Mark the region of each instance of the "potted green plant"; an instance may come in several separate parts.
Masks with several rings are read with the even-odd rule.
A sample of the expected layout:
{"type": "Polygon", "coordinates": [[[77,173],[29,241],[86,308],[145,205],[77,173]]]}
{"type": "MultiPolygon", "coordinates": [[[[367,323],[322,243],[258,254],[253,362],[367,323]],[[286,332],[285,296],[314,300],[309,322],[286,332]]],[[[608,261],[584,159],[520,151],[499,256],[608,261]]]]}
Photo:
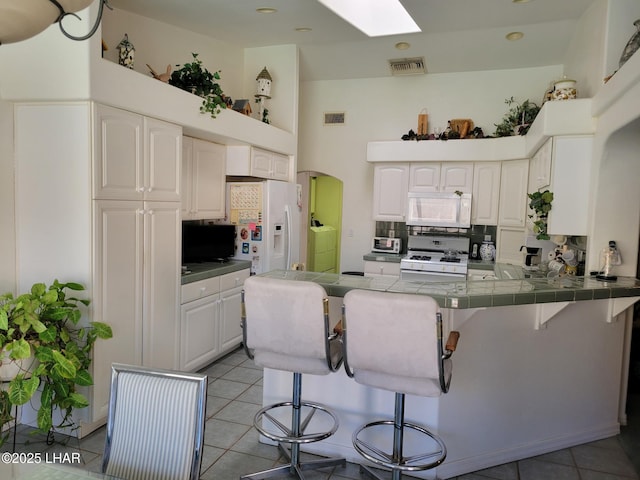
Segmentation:
{"type": "Polygon", "coordinates": [[[172,72],[169,80],[169,84],[204,98],[200,110],[203,113],[208,112],[213,119],[220,113],[221,109],[227,109],[226,99],[220,86],[217,80],[220,80],[220,70],[212,73],[203,67],[203,63],[198,57],[198,53],[192,53],[193,58],[192,62],[183,64],[180,68],[172,72]]]}
{"type": "MultiPolygon", "coordinates": [[[[17,372],[11,373],[12,377],[3,379],[8,385],[0,396],[0,421],[3,425],[12,419],[11,410],[14,406],[26,404],[38,389],[41,393],[37,416],[37,427],[43,433],[47,433],[54,427],[53,412],[59,410],[62,419],[55,427],[61,428],[73,426],[72,415],[73,409],[88,407],[88,399],[79,391],[79,387],[89,386],[94,383],[89,370],[92,350],[96,340],[112,338],[112,332],[109,326],[100,322],[92,322],[87,325],[79,324],[82,314],[81,307],[87,307],[89,300],[67,295],[67,291],[81,291],[85,288],[79,283],[61,283],[56,279],[48,288],[44,283],[35,283],[29,292],[15,297],[9,293],[0,296],[0,350],[8,355],[2,363],[18,362],[33,356],[37,361],[30,372],[19,365],[17,372]]],[[[0,438],[0,445],[5,440],[0,438]]]]}
{"type": "Polygon", "coordinates": [[[534,103],[529,101],[528,99],[521,103],[517,103],[512,96],[504,101],[509,107],[500,124],[495,124],[496,127],[495,136],[500,137],[516,135],[525,135],[528,131],[530,127],[540,110],[540,107],[534,103]]]}
{"type": "Polygon", "coordinates": [[[548,215],[551,210],[551,206],[553,199],[553,193],[548,190],[542,192],[538,191],[527,194],[530,200],[529,207],[533,210],[534,214],[528,216],[533,220],[533,230],[536,234],[536,238],[540,240],[550,240],[550,237],[547,232],[547,223],[548,215]]]}

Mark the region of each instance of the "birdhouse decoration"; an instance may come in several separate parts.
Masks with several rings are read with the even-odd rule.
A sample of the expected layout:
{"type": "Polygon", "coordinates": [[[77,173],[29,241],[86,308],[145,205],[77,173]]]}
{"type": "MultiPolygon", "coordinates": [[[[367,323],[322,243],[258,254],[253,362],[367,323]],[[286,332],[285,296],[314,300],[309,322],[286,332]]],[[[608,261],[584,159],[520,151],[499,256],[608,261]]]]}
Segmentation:
{"type": "Polygon", "coordinates": [[[257,84],[257,92],[255,95],[256,101],[259,105],[259,119],[265,123],[270,123],[267,116],[269,111],[265,107],[265,99],[270,99],[272,80],[272,78],[265,66],[256,78],[257,84]]]}
{"type": "Polygon", "coordinates": [[[133,70],[134,66],[135,49],[133,45],[129,40],[127,34],[125,33],[124,37],[121,41],[117,46],[119,58],[118,57],[119,64],[133,70]]]}
{"type": "Polygon", "coordinates": [[[272,78],[265,66],[258,75],[256,79],[257,83],[257,90],[256,97],[272,98],[270,97],[271,92],[272,78]]]}

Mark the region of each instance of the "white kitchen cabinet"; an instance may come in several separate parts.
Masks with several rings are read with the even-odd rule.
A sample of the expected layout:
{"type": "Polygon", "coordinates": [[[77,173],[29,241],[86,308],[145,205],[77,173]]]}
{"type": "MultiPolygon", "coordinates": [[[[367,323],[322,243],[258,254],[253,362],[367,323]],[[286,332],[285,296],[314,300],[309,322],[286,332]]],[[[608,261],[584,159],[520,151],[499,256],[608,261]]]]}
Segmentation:
{"type": "Polygon", "coordinates": [[[520,249],[523,244],[525,239],[525,228],[498,226],[497,233],[496,258],[496,262],[504,263],[508,263],[516,265],[522,265],[524,260],[523,253],[520,249]]]}
{"type": "Polygon", "coordinates": [[[198,139],[184,136],[182,145],[182,220],[188,220],[224,218],[225,214],[226,150],[226,146],[198,139]]]}
{"type": "Polygon", "coordinates": [[[364,277],[372,277],[389,276],[399,278],[400,274],[400,263],[396,262],[380,262],[372,260],[364,260],[364,277]]]}
{"type": "MultiPolygon", "coordinates": [[[[135,181],[129,188],[117,188],[120,179],[126,184],[127,174],[117,175],[110,162],[119,162],[118,154],[131,161],[131,172],[135,179],[140,158],[146,150],[152,156],[168,136],[161,132],[175,131],[179,140],[169,141],[158,165],[160,171],[165,171],[162,165],[180,164],[181,129],[161,122],[162,128],[156,131],[154,121],[147,121],[148,142],[145,150],[144,130],[145,118],[95,105],[90,102],[55,103],[24,104],[15,106],[16,126],[16,209],[17,217],[30,219],[18,230],[20,248],[17,267],[21,291],[27,282],[62,280],[74,281],[84,284],[91,304],[80,322],[100,321],[107,323],[113,328],[113,339],[96,341],[91,368],[94,384],[88,391],[90,407],[78,412],[80,428],[78,436],[84,436],[104,423],[108,408],[110,365],[117,362],[174,368],[177,364],[176,342],[179,307],[180,247],[180,215],[179,188],[169,188],[171,201],[143,200],[163,191],[137,192],[135,181]],[[102,122],[101,114],[115,112],[125,125],[109,120],[109,127],[102,122]],[[116,199],[102,199],[101,194],[109,195],[115,191],[116,199]],[[102,192],[94,186],[104,184],[108,187],[102,192]],[[129,138],[128,142],[119,143],[118,139],[129,138]]],[[[181,178],[176,170],[173,180],[181,178]]]]}
{"type": "Polygon", "coordinates": [[[547,232],[552,235],[569,235],[584,236],[588,234],[588,214],[590,195],[591,167],[592,162],[593,140],[591,136],[570,137],[553,137],[553,146],[551,168],[551,178],[549,184],[549,189],[554,195],[551,211],[548,217],[547,232]]]}
{"type": "Polygon", "coordinates": [[[194,371],[205,366],[209,363],[240,345],[242,340],[242,331],[240,326],[241,310],[241,294],[244,280],[249,277],[249,268],[238,271],[183,285],[180,321],[180,370],[194,371]]]}
{"type": "Polygon", "coordinates": [[[500,186],[501,162],[477,162],[474,166],[473,179],[472,200],[471,223],[475,225],[497,225],[498,221],[499,202],[500,194],[500,186]]]}
{"type": "Polygon", "coordinates": [[[386,164],[375,164],[374,171],[373,204],[373,214],[374,220],[385,221],[405,221],[407,205],[409,174],[409,164],[390,163],[386,164]]]}
{"type": "Polygon", "coordinates": [[[103,105],[95,105],[94,122],[94,151],[93,160],[94,168],[93,183],[95,199],[129,200],[133,199],[163,201],[180,201],[180,184],[182,132],[181,127],[172,124],[103,105]]]}
{"type": "Polygon", "coordinates": [[[447,192],[452,193],[458,191],[465,193],[471,193],[473,182],[473,163],[446,162],[442,163],[436,162],[426,162],[424,163],[413,163],[410,165],[409,186],[409,192],[447,192]]]}
{"type": "Polygon", "coordinates": [[[93,368],[96,380],[93,394],[94,418],[106,415],[108,407],[110,364],[116,362],[160,368],[175,369],[178,364],[178,322],[180,259],[180,208],[178,202],[154,202],[111,200],[99,200],[94,202],[95,236],[96,241],[93,306],[96,320],[105,322],[112,327],[114,335],[113,340],[96,343],[93,368]]]}
{"type": "Polygon", "coordinates": [[[250,176],[275,180],[288,181],[292,180],[293,164],[293,158],[289,156],[249,146],[229,146],[227,149],[227,159],[226,174],[230,176],[250,176]]]}
{"type": "Polygon", "coordinates": [[[499,226],[520,227],[524,227],[525,223],[528,201],[527,192],[529,163],[529,159],[519,159],[521,160],[503,161],[501,169],[499,211],[499,226]]]}
{"type": "Polygon", "coordinates": [[[549,186],[551,181],[552,150],[553,144],[553,138],[549,138],[532,157],[530,161],[529,186],[528,192],[532,192],[538,190],[542,190],[549,186]]]}
{"type": "Polygon", "coordinates": [[[410,164],[409,181],[409,192],[438,192],[440,187],[441,164],[436,162],[430,163],[414,163],[410,164]]]}

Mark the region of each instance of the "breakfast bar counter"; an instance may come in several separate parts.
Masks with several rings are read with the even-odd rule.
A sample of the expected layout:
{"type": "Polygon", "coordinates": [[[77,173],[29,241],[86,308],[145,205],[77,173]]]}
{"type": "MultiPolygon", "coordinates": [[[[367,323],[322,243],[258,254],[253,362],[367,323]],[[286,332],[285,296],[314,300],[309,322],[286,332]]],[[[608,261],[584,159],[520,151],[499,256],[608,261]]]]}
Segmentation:
{"type": "MultiPolygon", "coordinates": [[[[515,278],[512,271],[498,280],[440,283],[405,282],[391,278],[373,278],[300,271],[271,271],[264,276],[312,281],[323,286],[330,298],[331,314],[338,321],[343,295],[353,288],[430,295],[440,303],[446,330],[459,330],[460,341],[453,357],[453,375],[450,393],[434,398],[407,396],[406,418],[435,430],[443,439],[448,449],[447,460],[433,471],[419,474],[423,478],[449,478],[509,462],[617,435],[626,421],[625,410],[630,337],[634,303],[640,299],[640,282],[633,278],[619,278],[614,282],[601,282],[591,277],[515,278]]],[[[341,455],[352,461],[362,461],[351,444],[351,435],[357,427],[372,420],[393,416],[394,393],[362,386],[341,371],[325,376],[303,376],[303,398],[323,403],[337,411],[341,426],[333,436],[306,449],[311,452],[332,456],[341,455]]],[[[264,404],[285,401],[291,396],[291,374],[267,369],[264,375],[264,404]]],[[[397,319],[389,318],[390,329],[397,319]]]]}

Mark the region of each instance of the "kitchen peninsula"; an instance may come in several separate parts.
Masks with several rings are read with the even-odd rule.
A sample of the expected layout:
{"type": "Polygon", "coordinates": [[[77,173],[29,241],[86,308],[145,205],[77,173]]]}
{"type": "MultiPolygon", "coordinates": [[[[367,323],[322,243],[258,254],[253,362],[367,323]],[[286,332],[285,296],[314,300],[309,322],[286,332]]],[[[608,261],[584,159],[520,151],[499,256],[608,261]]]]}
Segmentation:
{"type": "MultiPolygon", "coordinates": [[[[316,282],[323,286],[330,297],[332,317],[337,321],[342,296],[352,288],[431,295],[441,306],[446,328],[460,331],[461,339],[453,358],[453,377],[450,393],[437,398],[407,397],[406,418],[435,429],[448,446],[448,458],[434,472],[424,472],[424,478],[448,478],[512,461],[616,435],[624,418],[624,395],[621,391],[621,379],[626,377],[626,329],[630,327],[632,306],[640,297],[640,280],[620,277],[616,282],[601,282],[588,277],[525,278],[467,282],[433,283],[407,282],[385,277],[372,278],[298,271],[271,271],[266,276],[316,282]]],[[[345,456],[349,461],[361,461],[351,444],[351,434],[360,425],[373,419],[391,417],[393,410],[393,393],[369,388],[356,383],[341,371],[327,376],[305,376],[303,396],[333,407],[341,420],[337,434],[307,449],[314,453],[345,456]]],[[[290,396],[290,374],[271,370],[264,370],[264,404],[282,401],[290,396]]],[[[389,318],[389,326],[393,329],[394,319],[389,318]]]]}

